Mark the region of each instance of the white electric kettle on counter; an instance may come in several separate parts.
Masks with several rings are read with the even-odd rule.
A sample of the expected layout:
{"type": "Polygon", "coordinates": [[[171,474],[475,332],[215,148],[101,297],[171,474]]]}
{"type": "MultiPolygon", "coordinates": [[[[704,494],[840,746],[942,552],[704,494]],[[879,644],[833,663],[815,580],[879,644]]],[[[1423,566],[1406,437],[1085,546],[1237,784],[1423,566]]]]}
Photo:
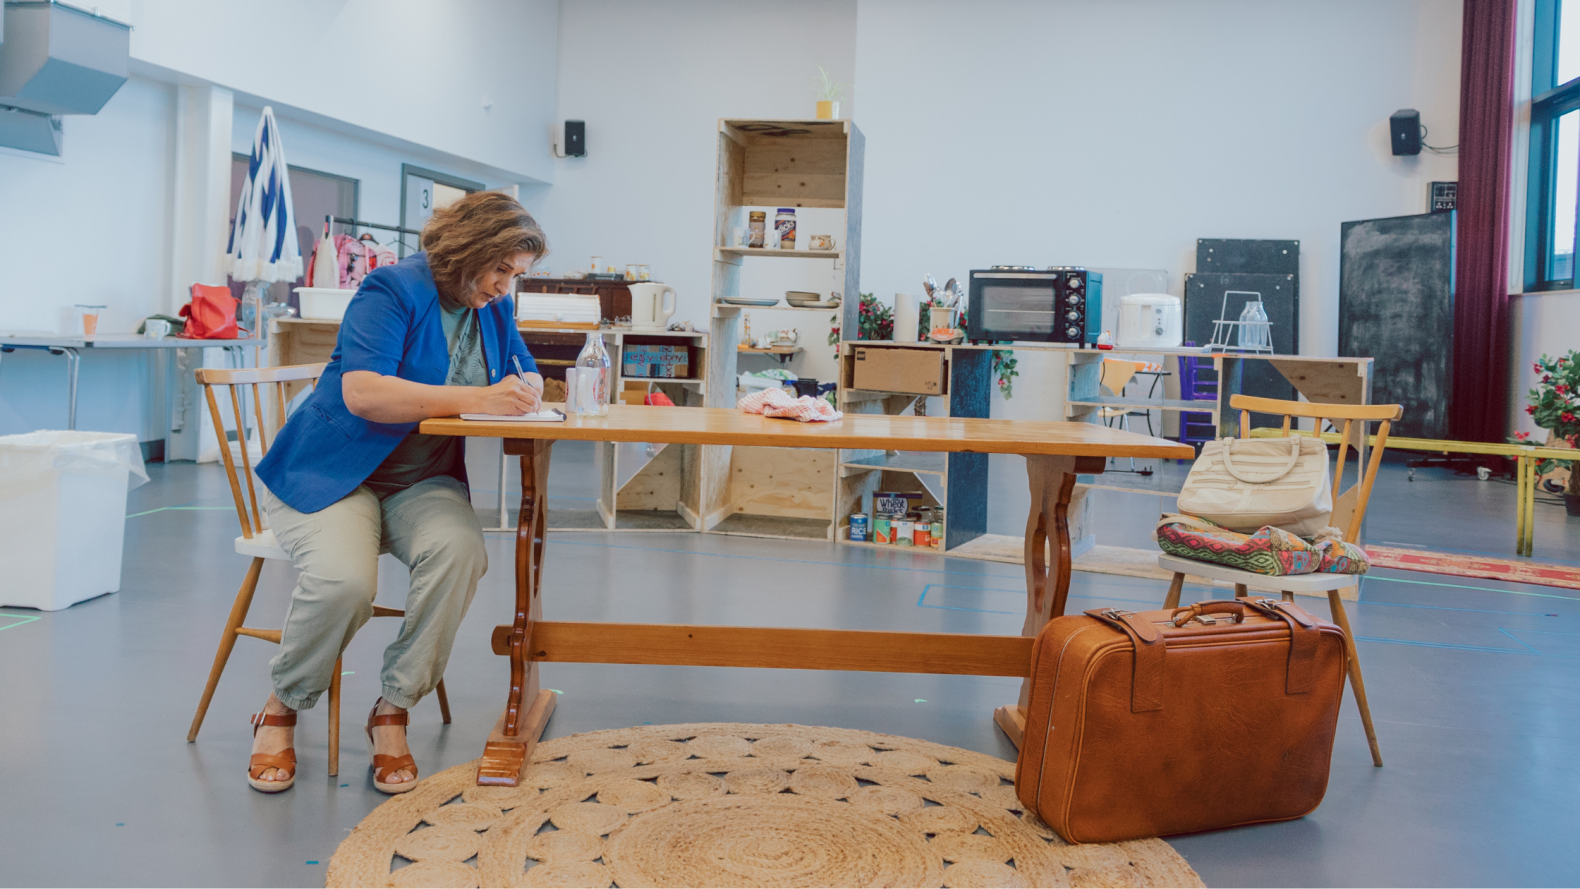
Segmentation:
{"type": "Polygon", "coordinates": [[[1126,295],[1119,300],[1118,344],[1120,348],[1179,347],[1182,341],[1182,311],[1180,298],[1169,294],[1151,293],[1126,295]]]}
{"type": "Polygon", "coordinates": [[[627,285],[632,297],[632,326],[634,330],[663,330],[667,328],[668,320],[675,312],[677,295],[675,289],[668,285],[653,283],[635,283],[627,285]]]}

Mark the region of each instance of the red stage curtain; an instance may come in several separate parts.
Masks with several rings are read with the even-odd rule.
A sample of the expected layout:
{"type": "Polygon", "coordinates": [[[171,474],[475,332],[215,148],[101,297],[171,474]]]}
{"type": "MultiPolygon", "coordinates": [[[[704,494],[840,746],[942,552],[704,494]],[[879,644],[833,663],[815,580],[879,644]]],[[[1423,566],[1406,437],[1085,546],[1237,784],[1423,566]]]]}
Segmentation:
{"type": "Polygon", "coordinates": [[[1455,314],[1451,426],[1455,439],[1501,443],[1506,436],[1512,331],[1507,283],[1508,251],[1509,176],[1512,135],[1516,0],[1463,0],[1455,314]]]}

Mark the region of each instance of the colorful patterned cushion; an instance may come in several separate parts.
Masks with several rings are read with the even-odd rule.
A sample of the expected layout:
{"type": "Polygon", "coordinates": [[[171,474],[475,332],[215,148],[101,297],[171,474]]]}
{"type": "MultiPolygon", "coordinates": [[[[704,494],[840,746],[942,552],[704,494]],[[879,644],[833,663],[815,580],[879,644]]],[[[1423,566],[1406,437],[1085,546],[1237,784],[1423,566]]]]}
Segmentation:
{"type": "Polygon", "coordinates": [[[1237,533],[1200,518],[1181,515],[1168,515],[1160,519],[1154,536],[1163,551],[1182,558],[1221,564],[1241,570],[1272,576],[1281,576],[1313,573],[1364,574],[1369,568],[1369,558],[1360,547],[1342,540],[1337,529],[1328,528],[1313,538],[1303,538],[1275,527],[1265,526],[1252,534],[1237,533]]]}

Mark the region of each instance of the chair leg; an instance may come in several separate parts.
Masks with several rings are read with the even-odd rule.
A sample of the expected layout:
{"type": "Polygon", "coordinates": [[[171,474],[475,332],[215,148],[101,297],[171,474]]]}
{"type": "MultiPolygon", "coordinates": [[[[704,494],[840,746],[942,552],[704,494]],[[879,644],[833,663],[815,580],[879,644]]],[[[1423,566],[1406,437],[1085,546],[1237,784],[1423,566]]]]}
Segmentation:
{"type": "Polygon", "coordinates": [[[1173,576],[1168,591],[1164,605],[1164,609],[1173,609],[1178,607],[1185,575],[1177,571],[1173,576]]]}
{"type": "Polygon", "coordinates": [[[237,631],[245,622],[264,563],[264,558],[254,558],[236,597],[225,627],[205,688],[187,736],[187,741],[192,743],[196,739],[222,674],[238,637],[237,631]]]}
{"type": "Polygon", "coordinates": [[[340,744],[340,711],[342,660],[337,657],[329,690],[328,723],[328,774],[332,777],[337,776],[340,744]]]}
{"type": "Polygon", "coordinates": [[[1234,584],[1235,598],[1244,598],[1248,596],[1248,587],[1243,584],[1234,584]]]}
{"type": "Polygon", "coordinates": [[[1352,690],[1358,706],[1375,767],[1381,767],[1383,763],[1367,698],[1356,645],[1343,603],[1337,590],[1329,590],[1329,594],[1331,612],[1335,622],[1344,632],[1345,644],[1348,660],[1348,674],[1352,690]]]}
{"type": "Polygon", "coordinates": [[[436,689],[438,702],[441,710],[442,720],[443,724],[447,725],[451,724],[451,714],[446,689],[442,678],[438,683],[436,689]]]}

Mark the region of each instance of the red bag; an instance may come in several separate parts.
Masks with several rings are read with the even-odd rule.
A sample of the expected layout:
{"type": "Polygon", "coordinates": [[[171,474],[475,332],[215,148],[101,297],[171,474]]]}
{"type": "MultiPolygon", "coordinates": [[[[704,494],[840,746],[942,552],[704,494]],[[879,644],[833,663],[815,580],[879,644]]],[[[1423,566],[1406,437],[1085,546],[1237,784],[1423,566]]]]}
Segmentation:
{"type": "Polygon", "coordinates": [[[185,327],[177,336],[190,339],[238,339],[239,334],[236,317],[239,304],[227,287],[195,284],[191,288],[191,301],[180,308],[179,315],[186,320],[185,327]]]}

